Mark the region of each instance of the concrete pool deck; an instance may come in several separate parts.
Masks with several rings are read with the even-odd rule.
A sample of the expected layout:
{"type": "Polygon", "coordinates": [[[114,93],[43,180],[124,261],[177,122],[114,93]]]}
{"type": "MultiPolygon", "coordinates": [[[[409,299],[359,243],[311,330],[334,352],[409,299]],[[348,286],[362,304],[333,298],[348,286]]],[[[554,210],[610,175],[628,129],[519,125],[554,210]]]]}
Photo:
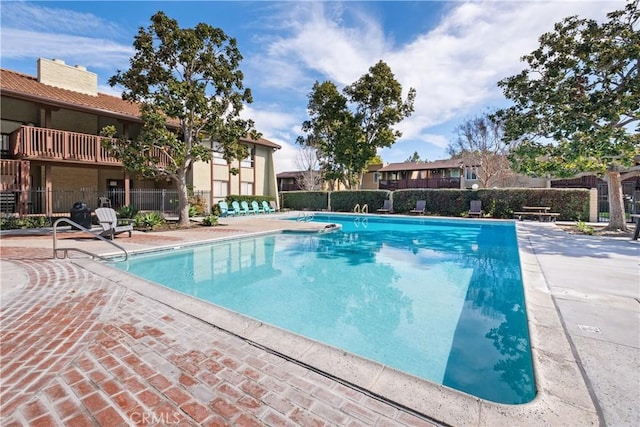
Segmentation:
{"type": "MultiPolygon", "coordinates": [[[[530,404],[513,406],[494,404],[415,379],[319,348],[306,341],[284,336],[278,331],[202,307],[192,299],[177,300],[175,296],[86,259],[52,260],[50,236],[2,236],[1,353],[0,421],[3,425],[72,424],[149,424],[177,422],[196,425],[494,425],[637,425],[640,420],[639,336],[640,244],[625,239],[570,235],[549,224],[523,222],[518,229],[539,397],[530,404]],[[275,349],[254,344],[266,340],[275,349]]],[[[182,245],[201,240],[240,236],[284,227],[276,216],[223,219],[225,226],[158,233],[134,233],[134,238],[119,237],[115,241],[130,250],[182,245]]],[[[109,253],[113,250],[104,243],[69,233],[61,238],[92,252],[109,253]]],[[[314,227],[314,224],[288,223],[288,227],[314,227]]]]}

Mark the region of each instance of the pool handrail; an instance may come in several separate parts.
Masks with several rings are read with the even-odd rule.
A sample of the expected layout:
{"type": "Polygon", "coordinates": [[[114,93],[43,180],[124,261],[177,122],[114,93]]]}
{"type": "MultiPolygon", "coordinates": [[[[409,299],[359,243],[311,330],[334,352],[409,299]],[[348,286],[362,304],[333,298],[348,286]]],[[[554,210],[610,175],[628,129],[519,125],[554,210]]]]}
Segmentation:
{"type": "Polygon", "coordinates": [[[70,250],[80,252],[90,256],[93,258],[98,258],[104,261],[109,261],[109,259],[97,254],[90,252],[86,250],[74,247],[62,248],[57,248],[57,228],[60,223],[66,223],[86,233],[88,233],[97,238],[116,247],[124,253],[124,261],[127,261],[128,257],[128,253],[125,248],[112,241],[105,238],[99,234],[95,233],[83,226],[75,222],[68,218],[60,218],[53,223],[53,258],[58,260],[57,251],[63,251],[63,259],[67,257],[70,250]]]}

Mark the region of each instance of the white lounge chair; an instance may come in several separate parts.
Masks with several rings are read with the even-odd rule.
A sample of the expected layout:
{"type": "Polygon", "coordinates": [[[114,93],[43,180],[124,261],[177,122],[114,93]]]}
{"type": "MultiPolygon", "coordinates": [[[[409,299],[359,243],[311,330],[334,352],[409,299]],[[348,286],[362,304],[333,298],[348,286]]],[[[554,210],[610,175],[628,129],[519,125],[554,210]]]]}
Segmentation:
{"type": "Polygon", "coordinates": [[[98,219],[99,225],[102,227],[101,236],[108,236],[112,241],[116,235],[124,232],[128,232],[130,238],[132,235],[133,227],[131,223],[133,219],[120,219],[118,218],[115,210],[111,208],[101,207],[95,209],[95,213],[98,219]],[[126,223],[121,225],[122,221],[126,223]]]}

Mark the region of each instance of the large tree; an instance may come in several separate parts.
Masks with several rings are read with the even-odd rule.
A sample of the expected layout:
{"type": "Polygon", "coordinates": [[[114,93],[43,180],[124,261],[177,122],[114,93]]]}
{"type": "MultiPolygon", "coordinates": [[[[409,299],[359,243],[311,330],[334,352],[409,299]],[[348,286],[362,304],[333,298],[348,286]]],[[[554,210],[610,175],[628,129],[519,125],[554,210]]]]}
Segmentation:
{"type": "Polygon", "coordinates": [[[304,122],[302,128],[306,136],[298,138],[298,142],[315,146],[320,152],[326,177],[330,179],[341,179],[349,188],[360,183],[368,163],[376,154],[378,148],[390,147],[402,134],[392,127],[412,114],[415,97],[415,89],[410,88],[406,98],[402,99],[402,87],[386,63],[379,61],[363,76],[340,92],[332,82],[315,83],[309,97],[308,112],[311,119],[304,122]]]}
{"type": "Polygon", "coordinates": [[[461,159],[467,167],[475,167],[480,187],[487,188],[497,184],[501,179],[513,174],[507,157],[509,150],[515,148],[513,143],[509,144],[503,140],[503,125],[498,121],[493,119],[489,113],[484,113],[465,121],[455,128],[455,138],[447,147],[448,154],[453,158],[461,159]]]}
{"type": "Polygon", "coordinates": [[[539,40],[540,47],[522,59],[529,67],[519,74],[502,80],[498,83],[507,98],[513,101],[513,106],[498,112],[497,116],[505,119],[505,140],[510,141],[519,140],[519,146],[513,152],[513,168],[531,175],[569,177],[581,172],[592,172],[604,177],[608,184],[610,212],[609,229],[626,229],[622,194],[621,175],[640,151],[639,125],[640,115],[640,78],[638,72],[638,63],[640,56],[640,42],[638,0],[628,3],[624,10],[610,12],[607,21],[601,24],[593,20],[569,17],[555,25],[554,31],[542,35],[539,40]]]}
{"type": "MultiPolygon", "coordinates": [[[[123,99],[140,103],[143,122],[142,130],[135,140],[110,144],[111,151],[123,162],[125,169],[147,177],[168,178],[175,183],[179,196],[180,224],[188,224],[187,176],[194,162],[211,160],[211,145],[204,145],[203,141],[216,141],[226,160],[242,159],[248,155],[247,149],[238,139],[250,135],[257,137],[252,121],[239,119],[239,114],[245,103],[252,103],[251,91],[243,86],[243,74],[238,67],[242,59],[234,38],[230,38],[220,29],[201,23],[192,28],[180,28],[176,20],[169,18],[161,11],[151,17],[151,25],[146,29],[140,28],[133,44],[136,52],[130,61],[130,68],[124,72],[120,70],[108,81],[112,86],[119,85],[123,87],[123,99]]],[[[104,129],[104,135],[113,136],[114,128],[104,129]]]]}

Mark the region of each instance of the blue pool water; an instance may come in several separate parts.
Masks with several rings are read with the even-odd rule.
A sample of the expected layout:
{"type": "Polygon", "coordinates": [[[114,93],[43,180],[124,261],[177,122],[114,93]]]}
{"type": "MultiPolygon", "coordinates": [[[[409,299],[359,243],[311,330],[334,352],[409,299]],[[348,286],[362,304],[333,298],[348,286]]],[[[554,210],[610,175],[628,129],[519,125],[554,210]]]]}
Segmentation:
{"type": "Polygon", "coordinates": [[[128,262],[113,264],[133,274],[246,315],[427,379],[491,401],[510,404],[526,403],[534,398],[535,392],[518,252],[514,224],[507,222],[418,219],[382,216],[316,215],[313,220],[342,224],[342,230],[318,234],[282,233],[130,257],[128,262]]]}

